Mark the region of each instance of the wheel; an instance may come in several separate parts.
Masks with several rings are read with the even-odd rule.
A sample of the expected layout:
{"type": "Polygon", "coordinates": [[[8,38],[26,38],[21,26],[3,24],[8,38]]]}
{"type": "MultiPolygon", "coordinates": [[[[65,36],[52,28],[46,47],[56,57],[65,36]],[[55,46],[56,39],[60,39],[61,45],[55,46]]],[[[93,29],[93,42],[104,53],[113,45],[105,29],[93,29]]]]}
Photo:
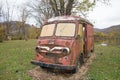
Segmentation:
{"type": "Polygon", "coordinates": [[[84,63],[84,57],[82,53],[81,54],[79,58],[80,65],[81,67],[84,63]]]}
{"type": "Polygon", "coordinates": [[[77,62],[76,60],[76,65],[75,69],[72,70],[73,74],[74,73],[78,72],[79,69],[82,65],[84,63],[83,56],[79,56],[77,62]]]}
{"type": "Polygon", "coordinates": [[[76,67],[72,70],[72,73],[77,73],[80,67],[80,63],[77,61],[76,67]]]}

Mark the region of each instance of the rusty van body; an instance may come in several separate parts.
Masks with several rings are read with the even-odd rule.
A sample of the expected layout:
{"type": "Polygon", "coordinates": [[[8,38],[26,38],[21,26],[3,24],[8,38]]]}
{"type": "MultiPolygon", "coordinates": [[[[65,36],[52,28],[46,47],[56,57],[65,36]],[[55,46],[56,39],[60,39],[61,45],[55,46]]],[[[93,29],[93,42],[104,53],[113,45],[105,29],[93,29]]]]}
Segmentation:
{"type": "Polygon", "coordinates": [[[93,25],[87,20],[80,17],[74,16],[58,16],[60,17],[51,18],[45,21],[44,25],[42,27],[41,33],[39,38],[37,42],[36,48],[35,49],[36,55],[35,60],[31,61],[32,64],[38,65],[42,67],[57,69],[68,70],[75,70],[79,67],[77,67],[78,63],[82,64],[84,61],[84,59],[89,57],[91,52],[93,52],[94,48],[93,28],[93,25]]]}

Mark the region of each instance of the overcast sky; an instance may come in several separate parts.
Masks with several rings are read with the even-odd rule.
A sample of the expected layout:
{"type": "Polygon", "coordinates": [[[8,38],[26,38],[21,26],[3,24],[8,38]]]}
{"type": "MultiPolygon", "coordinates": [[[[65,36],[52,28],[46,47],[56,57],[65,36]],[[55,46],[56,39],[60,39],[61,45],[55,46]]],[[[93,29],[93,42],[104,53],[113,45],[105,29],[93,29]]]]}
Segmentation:
{"type": "MultiPolygon", "coordinates": [[[[112,4],[108,5],[104,5],[100,3],[96,4],[98,5],[92,10],[94,11],[89,12],[89,15],[88,15],[91,22],[94,22],[94,27],[96,28],[100,28],[101,29],[109,27],[113,25],[117,25],[120,24],[120,8],[119,10],[120,6],[120,0],[111,0],[110,3],[112,4]]],[[[31,1],[29,0],[8,0],[8,2],[15,6],[17,5],[18,6],[23,4],[27,2],[27,1],[31,1]]],[[[0,0],[0,4],[2,1],[3,3],[7,0],[0,0]]],[[[33,24],[33,21],[31,20],[27,21],[33,24]]],[[[14,14],[14,16],[17,16],[17,14],[14,14]]]]}
{"type": "Polygon", "coordinates": [[[110,2],[111,4],[109,6],[100,4],[98,4],[92,12],[90,12],[89,17],[92,21],[96,21],[95,22],[94,24],[96,28],[106,28],[111,26],[112,25],[116,25],[120,24],[120,0],[111,0],[110,2]]]}

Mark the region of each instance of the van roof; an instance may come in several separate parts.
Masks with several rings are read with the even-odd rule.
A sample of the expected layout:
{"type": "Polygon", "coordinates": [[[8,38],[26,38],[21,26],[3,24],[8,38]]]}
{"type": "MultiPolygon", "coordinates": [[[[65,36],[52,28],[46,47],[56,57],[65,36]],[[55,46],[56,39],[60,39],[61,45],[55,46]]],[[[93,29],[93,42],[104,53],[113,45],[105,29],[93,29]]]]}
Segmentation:
{"type": "Polygon", "coordinates": [[[65,21],[78,20],[84,23],[88,23],[92,25],[94,25],[86,19],[83,18],[78,16],[57,16],[59,17],[54,17],[47,20],[45,21],[49,23],[49,22],[60,21],[65,21]]]}

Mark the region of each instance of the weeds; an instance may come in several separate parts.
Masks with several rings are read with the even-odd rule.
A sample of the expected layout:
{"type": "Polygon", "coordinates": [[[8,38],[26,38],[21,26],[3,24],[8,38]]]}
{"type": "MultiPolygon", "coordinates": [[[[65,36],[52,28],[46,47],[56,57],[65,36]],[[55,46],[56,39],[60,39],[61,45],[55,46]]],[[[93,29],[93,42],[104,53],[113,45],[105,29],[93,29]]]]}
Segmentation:
{"type": "Polygon", "coordinates": [[[96,59],[93,61],[92,65],[89,69],[88,71],[87,78],[85,79],[90,80],[119,80],[120,78],[120,63],[119,65],[120,61],[120,48],[115,46],[102,46],[96,45],[95,50],[96,55],[96,59]]]}

